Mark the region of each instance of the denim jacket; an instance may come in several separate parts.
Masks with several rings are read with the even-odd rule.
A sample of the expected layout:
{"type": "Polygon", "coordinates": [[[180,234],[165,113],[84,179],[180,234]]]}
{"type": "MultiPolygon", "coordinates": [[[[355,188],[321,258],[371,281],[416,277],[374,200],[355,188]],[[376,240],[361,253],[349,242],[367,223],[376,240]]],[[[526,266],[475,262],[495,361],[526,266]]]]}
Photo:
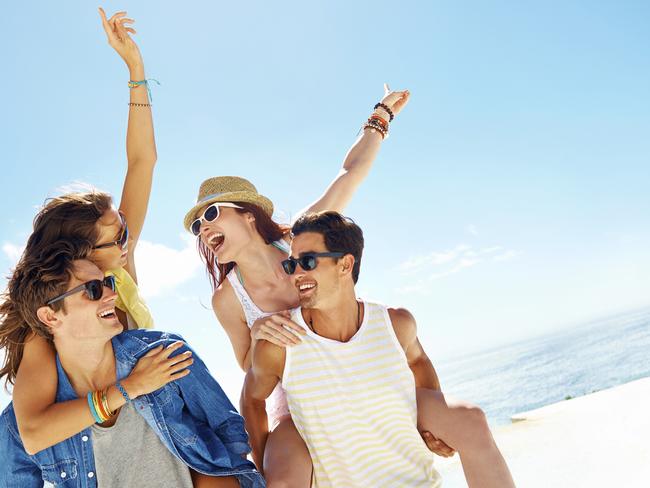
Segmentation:
{"type": "MultiPolygon", "coordinates": [[[[214,476],[236,476],[242,488],[262,488],[266,484],[252,463],[244,457],[251,451],[243,421],[217,382],[197,355],[193,354],[194,362],[190,367],[191,373],[149,394],[133,399],[134,406],[169,450],[195,471],[214,476]]],[[[93,488],[97,486],[91,429],[86,429],[62,442],[31,456],[25,452],[19,435],[12,404],[0,415],[0,488],[43,487],[43,481],[66,488],[93,488]]],[[[163,332],[139,329],[122,333],[112,339],[118,380],[127,377],[139,358],[155,347],[183,339],[179,336],[163,332]]],[[[78,398],[57,356],[58,384],[56,401],[61,402],[78,398]]],[[[185,344],[174,355],[190,350],[185,344]]],[[[156,465],[142,467],[154,470],[156,465]]],[[[136,456],[132,462],[139,462],[136,456]]]]}

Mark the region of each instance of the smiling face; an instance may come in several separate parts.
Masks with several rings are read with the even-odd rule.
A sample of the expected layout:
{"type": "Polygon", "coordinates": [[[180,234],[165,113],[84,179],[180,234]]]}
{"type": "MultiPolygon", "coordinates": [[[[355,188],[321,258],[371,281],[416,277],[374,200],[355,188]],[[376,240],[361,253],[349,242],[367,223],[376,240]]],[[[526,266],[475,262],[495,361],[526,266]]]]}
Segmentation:
{"type": "MultiPolygon", "coordinates": [[[[98,233],[98,238],[95,245],[99,245],[119,240],[124,230],[121,216],[117,210],[112,207],[105,211],[101,218],[97,221],[96,226],[98,233]]],[[[123,249],[116,245],[105,248],[93,250],[88,257],[92,261],[98,266],[100,270],[105,271],[122,267],[126,265],[128,254],[128,242],[127,246],[123,249]]]]}
{"type": "MultiPolygon", "coordinates": [[[[118,295],[108,287],[103,287],[103,293],[101,299],[92,301],[84,290],[78,292],[64,298],[65,308],[49,314],[47,319],[55,341],[107,341],[122,331],[123,327],[115,313],[115,301],[118,295]]],[[[104,279],[104,274],[95,264],[88,260],[76,260],[73,265],[71,278],[65,291],[70,290],[91,280],[104,279]]]]}
{"type": "MultiPolygon", "coordinates": [[[[352,281],[348,270],[353,259],[349,254],[341,258],[323,257],[318,257],[315,270],[306,271],[298,264],[292,277],[294,285],[298,291],[301,308],[322,308],[337,303],[341,297],[341,292],[345,290],[344,285],[346,279],[352,281]]],[[[297,258],[306,253],[328,252],[322,234],[314,232],[306,232],[295,236],[291,244],[291,257],[297,258]]]]}
{"type": "MultiPolygon", "coordinates": [[[[254,217],[249,213],[240,213],[235,208],[225,207],[219,207],[219,216],[212,221],[202,220],[200,230],[200,237],[201,241],[212,253],[217,259],[218,263],[227,263],[235,261],[238,253],[245,246],[252,241],[256,233],[254,222],[254,217]]],[[[207,205],[196,214],[200,217],[208,206],[207,205]]]]}

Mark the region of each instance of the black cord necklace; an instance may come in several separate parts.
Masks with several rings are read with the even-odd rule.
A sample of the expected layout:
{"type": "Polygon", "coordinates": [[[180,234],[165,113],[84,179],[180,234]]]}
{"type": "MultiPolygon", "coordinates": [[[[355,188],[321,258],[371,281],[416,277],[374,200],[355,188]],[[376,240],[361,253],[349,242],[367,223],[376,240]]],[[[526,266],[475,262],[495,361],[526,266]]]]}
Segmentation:
{"type": "MultiPolygon", "coordinates": [[[[360,323],[360,302],[357,300],[355,300],[357,305],[357,319],[356,324],[357,324],[356,328],[358,332],[359,329],[361,324],[360,323]]],[[[311,330],[315,333],[317,333],[316,332],[313,325],[313,319],[310,315],[309,322],[309,326],[311,330]]]]}

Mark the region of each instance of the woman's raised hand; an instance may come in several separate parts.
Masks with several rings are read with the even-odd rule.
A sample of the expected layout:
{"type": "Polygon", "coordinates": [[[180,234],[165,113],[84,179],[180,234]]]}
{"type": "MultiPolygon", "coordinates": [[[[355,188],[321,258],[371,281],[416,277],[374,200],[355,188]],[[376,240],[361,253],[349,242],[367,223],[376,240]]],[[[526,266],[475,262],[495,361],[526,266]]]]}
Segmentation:
{"type": "Polygon", "coordinates": [[[143,64],[142,57],[138,47],[129,34],[134,34],[137,32],[129,25],[134,23],[134,20],[126,17],[127,13],[123,11],[116,13],[108,19],[103,9],[99,7],[99,11],[101,18],[103,27],[107,35],[109,43],[126,63],[130,69],[143,64]]]}
{"type": "Polygon", "coordinates": [[[384,83],[384,96],[380,102],[384,104],[390,108],[394,115],[396,115],[405,107],[408,102],[411,93],[407,90],[401,91],[391,91],[388,84],[384,83]]]}

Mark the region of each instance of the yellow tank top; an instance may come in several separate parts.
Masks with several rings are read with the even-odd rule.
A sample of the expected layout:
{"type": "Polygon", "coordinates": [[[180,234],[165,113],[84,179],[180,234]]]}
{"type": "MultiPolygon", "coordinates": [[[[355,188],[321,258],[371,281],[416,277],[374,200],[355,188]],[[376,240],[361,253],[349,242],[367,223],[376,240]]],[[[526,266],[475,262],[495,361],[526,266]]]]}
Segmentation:
{"type": "Polygon", "coordinates": [[[286,349],[286,360],[282,382],[294,424],[306,443],[313,462],[313,486],[320,488],[328,487],[363,488],[431,488],[440,486],[442,480],[433,465],[433,455],[426,447],[417,429],[417,414],[415,382],[404,352],[396,336],[386,306],[365,301],[364,319],[357,333],[347,342],[339,342],[316,335],[305,323],[300,310],[294,311],[292,318],[306,330],[300,344],[286,349]]]}
{"type": "Polygon", "coordinates": [[[115,306],[125,312],[131,323],[127,327],[129,328],[149,329],[154,327],[153,318],[144,300],[139,293],[138,287],[134,280],[124,268],[119,268],[107,271],[106,275],[112,275],[115,277],[117,297],[115,306]]]}

